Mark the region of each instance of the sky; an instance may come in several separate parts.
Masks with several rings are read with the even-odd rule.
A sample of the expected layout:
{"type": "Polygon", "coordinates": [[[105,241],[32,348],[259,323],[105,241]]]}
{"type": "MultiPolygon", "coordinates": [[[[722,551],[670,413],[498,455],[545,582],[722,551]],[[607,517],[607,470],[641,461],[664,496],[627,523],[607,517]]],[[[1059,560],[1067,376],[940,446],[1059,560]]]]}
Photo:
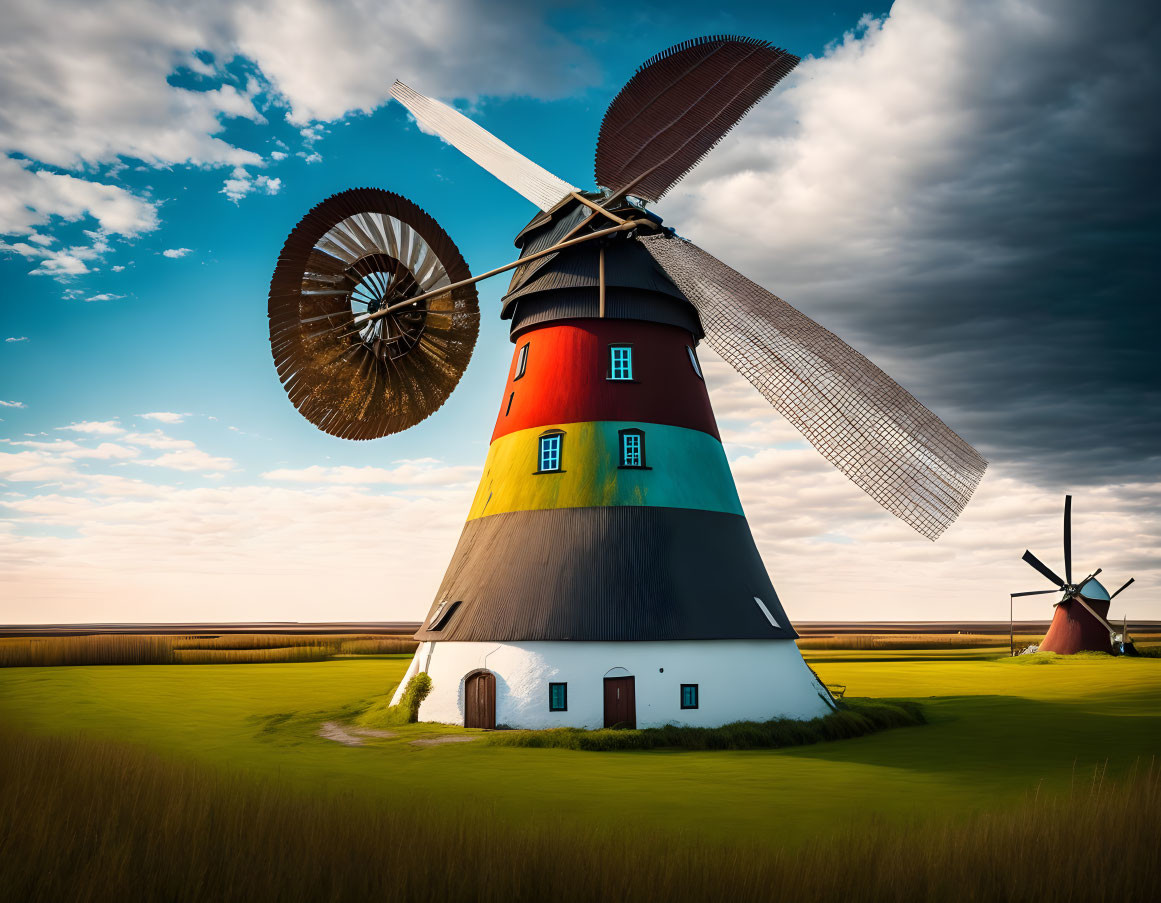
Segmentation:
{"type": "MultiPolygon", "coordinates": [[[[513,347],[498,313],[506,278],[481,283],[482,332],[466,376],[438,414],[403,434],[360,444],[326,436],[298,415],[282,391],[270,358],[266,309],[268,283],[285,236],[312,205],[343,189],[372,185],[404,194],[437,218],[477,273],[510,261],[514,235],[536,209],[451,148],[421,132],[387,93],[394,78],[450,103],[562,179],[590,187],[596,136],[607,104],[644,59],[689,37],[723,33],[761,37],[800,55],[804,62],[654,209],[685,235],[842,336],[920,398],[991,461],[981,487],[959,520],[934,545],[891,517],[823,460],[750,386],[703,345],[700,352],[741,499],[774,584],[792,619],[1004,619],[1011,592],[1049,587],[1020,557],[1026,547],[1059,569],[1063,495],[1073,493],[1074,570],[1103,569],[1106,586],[1137,580],[1113,605],[1115,618],[1161,619],[1161,385],[1157,356],[1161,21],[1152,3],[1009,0],[741,4],[240,0],[194,3],[135,0],[0,0],[0,544],[0,622],[415,620],[427,610],[459,536],[485,456],[513,347]]],[[[1016,618],[1050,618],[1052,596],[1017,600],[1016,618]]]]}

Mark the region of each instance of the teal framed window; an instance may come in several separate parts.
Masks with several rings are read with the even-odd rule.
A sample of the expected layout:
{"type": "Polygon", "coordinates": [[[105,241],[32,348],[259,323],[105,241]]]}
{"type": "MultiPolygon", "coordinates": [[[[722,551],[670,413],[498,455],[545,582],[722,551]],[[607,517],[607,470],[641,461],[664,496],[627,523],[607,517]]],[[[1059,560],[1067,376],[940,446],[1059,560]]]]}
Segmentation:
{"type": "Polygon", "coordinates": [[[632,347],[627,345],[612,345],[610,349],[610,373],[609,378],[613,380],[633,380],[632,354],[632,347]]]}
{"type": "Polygon", "coordinates": [[[551,682],[549,685],[549,710],[553,712],[560,712],[567,711],[567,683],[561,682],[551,682]]]}
{"type": "Polygon", "coordinates": [[[699,708],[699,689],[697,684],[681,684],[680,692],[681,709],[695,709],[699,708]]]}
{"type": "Polygon", "coordinates": [[[643,430],[635,429],[619,430],[619,467],[623,469],[650,469],[646,466],[645,447],[645,438],[643,430]]]}
{"type": "Polygon", "coordinates": [[[561,472],[563,432],[557,431],[543,434],[539,437],[537,462],[538,466],[537,473],[561,472]]]}

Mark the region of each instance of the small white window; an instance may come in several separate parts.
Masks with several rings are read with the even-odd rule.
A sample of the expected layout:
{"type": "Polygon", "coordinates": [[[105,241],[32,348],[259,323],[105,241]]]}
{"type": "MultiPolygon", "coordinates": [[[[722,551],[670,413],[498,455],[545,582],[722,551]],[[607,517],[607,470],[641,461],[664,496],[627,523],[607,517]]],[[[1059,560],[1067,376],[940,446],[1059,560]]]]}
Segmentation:
{"type": "Polygon", "coordinates": [[[541,436],[539,441],[538,472],[560,471],[562,434],[556,433],[541,436]]]}
{"type": "Polygon", "coordinates": [[[528,356],[529,347],[529,343],[525,343],[520,349],[518,359],[514,380],[518,380],[525,374],[528,356]]]}
{"type": "Polygon", "coordinates": [[[698,377],[704,380],[704,377],[694,349],[690,346],[686,346],[687,351],[690,363],[694,371],[698,377]]]}
{"type": "Polygon", "coordinates": [[[632,350],[630,346],[611,346],[611,359],[610,378],[614,380],[632,380],[632,350]]]}

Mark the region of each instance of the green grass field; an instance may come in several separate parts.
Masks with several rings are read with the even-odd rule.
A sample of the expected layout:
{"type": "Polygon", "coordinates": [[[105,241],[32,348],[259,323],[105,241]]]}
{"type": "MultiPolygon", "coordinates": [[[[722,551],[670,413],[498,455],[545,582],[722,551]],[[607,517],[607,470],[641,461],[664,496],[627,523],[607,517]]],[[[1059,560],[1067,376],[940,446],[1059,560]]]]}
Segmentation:
{"type": "Polygon", "coordinates": [[[407,656],[365,657],[293,664],[181,666],[88,666],[0,669],[0,722],[13,729],[42,734],[80,734],[126,741],[177,759],[188,759],[225,770],[257,773],[302,788],[355,792],[390,806],[418,805],[435,809],[480,808],[514,824],[551,824],[563,817],[596,827],[636,827],[727,842],[773,831],[790,845],[848,826],[1002,810],[1026,796],[1054,797],[1091,783],[1095,769],[1112,782],[1161,753],[1161,660],[1083,656],[1042,664],[981,655],[981,650],[934,649],[909,651],[821,650],[806,655],[826,683],[844,685],[848,696],[920,700],[930,723],[846,741],[783,749],[723,752],[666,751],[603,753],[501,747],[479,742],[419,748],[409,742],[417,737],[465,733],[462,728],[410,725],[394,737],[350,748],[314,735],[325,719],[349,723],[397,683],[407,663],[407,656]]]}

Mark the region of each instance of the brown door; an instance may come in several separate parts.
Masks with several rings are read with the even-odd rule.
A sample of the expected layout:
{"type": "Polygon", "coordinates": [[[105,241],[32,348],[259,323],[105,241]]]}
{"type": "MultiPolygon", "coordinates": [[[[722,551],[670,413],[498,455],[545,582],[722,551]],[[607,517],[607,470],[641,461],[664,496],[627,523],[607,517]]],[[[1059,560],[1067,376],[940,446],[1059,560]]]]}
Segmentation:
{"type": "Polygon", "coordinates": [[[473,728],[494,729],[496,725],[495,700],[496,693],[495,676],[490,672],[477,672],[468,677],[465,684],[465,727],[473,728]]]}
{"type": "Polygon", "coordinates": [[[636,728],[635,705],[635,690],[634,677],[604,678],[604,727],[636,728]]]}

